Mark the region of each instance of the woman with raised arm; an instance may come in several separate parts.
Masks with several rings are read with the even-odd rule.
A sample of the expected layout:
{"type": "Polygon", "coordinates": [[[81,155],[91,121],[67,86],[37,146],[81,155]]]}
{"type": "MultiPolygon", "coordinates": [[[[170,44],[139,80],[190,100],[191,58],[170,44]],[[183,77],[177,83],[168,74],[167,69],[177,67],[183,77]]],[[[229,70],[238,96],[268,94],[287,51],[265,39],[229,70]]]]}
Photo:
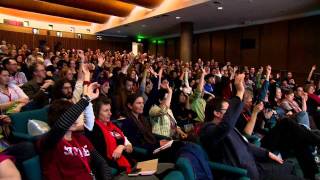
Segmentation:
{"type": "Polygon", "coordinates": [[[316,69],[316,65],[313,65],[309,73],[307,78],[307,82],[310,83],[314,72],[316,69]]]}
{"type": "Polygon", "coordinates": [[[171,138],[175,138],[177,136],[183,139],[187,138],[187,133],[186,135],[178,125],[177,127],[177,123],[171,109],[170,110],[172,95],[172,89],[169,85],[169,82],[166,81],[161,84],[162,88],[158,91],[158,102],[152,106],[149,112],[150,119],[152,127],[152,133],[163,136],[171,138]]]}
{"type": "Polygon", "coordinates": [[[98,179],[111,179],[111,170],[103,158],[94,148],[88,139],[82,134],[78,132],[78,131],[83,129],[84,123],[83,119],[80,115],[89,104],[90,101],[96,99],[99,95],[99,86],[97,83],[93,83],[88,86],[85,84],[84,89],[83,96],[80,101],[75,104],[64,100],[57,100],[50,105],[48,115],[48,120],[51,130],[45,135],[37,141],[37,149],[41,157],[43,168],[43,174],[46,179],[53,180],[60,179],[89,180],[97,178],[98,179]]]}

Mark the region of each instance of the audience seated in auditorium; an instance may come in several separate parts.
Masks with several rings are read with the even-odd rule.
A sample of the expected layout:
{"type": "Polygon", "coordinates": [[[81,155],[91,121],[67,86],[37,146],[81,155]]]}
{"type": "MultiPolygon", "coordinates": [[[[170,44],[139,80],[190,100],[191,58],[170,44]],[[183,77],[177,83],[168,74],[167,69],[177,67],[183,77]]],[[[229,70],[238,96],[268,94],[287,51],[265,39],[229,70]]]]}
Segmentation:
{"type": "MultiPolygon", "coordinates": [[[[297,159],[305,178],[314,179],[318,171],[316,162],[319,144],[319,100],[320,84],[315,74],[316,66],[312,67],[305,83],[293,80],[293,76],[298,79],[295,73],[288,71],[284,77],[276,70],[271,71],[271,66],[257,67],[248,64],[244,67],[232,64],[232,60],[222,63],[214,59],[208,60],[199,59],[189,62],[140,53],[135,56],[132,52],[88,49],[84,50],[62,48],[52,51],[48,48],[37,48],[31,49],[26,45],[18,46],[2,41],[0,52],[0,63],[2,67],[0,77],[0,105],[2,114],[38,109],[49,105],[49,123],[52,129],[36,143],[36,148],[43,162],[43,173],[46,178],[53,179],[59,174],[66,178],[73,176],[91,179],[91,171],[99,178],[111,179],[110,166],[128,172],[135,164],[135,162],[159,157],[160,162],[174,162],[179,156],[181,147],[189,147],[187,141],[199,143],[207,152],[211,160],[247,169],[250,179],[263,179],[277,176],[283,178],[297,178],[291,174],[292,165],[286,160],[293,157],[297,159]],[[85,146],[85,150],[78,153],[66,149],[70,155],[74,155],[70,161],[65,158],[63,146],[72,146],[76,149],[85,146]],[[100,96],[95,108],[95,119],[93,114],[92,105],[84,95],[100,96]],[[157,154],[153,154],[154,150],[168,143],[172,139],[176,140],[170,148],[157,154]],[[133,148],[142,148],[148,151],[147,155],[136,155],[133,148]],[[276,168],[273,174],[268,173],[270,168],[276,168]],[[108,136],[111,130],[117,136],[108,136]],[[88,93],[88,85],[94,86],[88,93]],[[79,131],[85,131],[88,139],[79,131]],[[276,161],[282,165],[276,164],[269,159],[276,161]]],[[[20,158],[14,162],[23,178],[24,174],[20,171],[21,153],[13,153],[11,145],[9,150],[4,151],[5,159],[20,158]]],[[[224,174],[213,171],[213,177],[217,179],[229,178],[231,174],[224,174]]],[[[12,173],[19,179],[19,175],[8,159],[12,173]]],[[[8,120],[8,115],[2,117],[8,120]]]]}

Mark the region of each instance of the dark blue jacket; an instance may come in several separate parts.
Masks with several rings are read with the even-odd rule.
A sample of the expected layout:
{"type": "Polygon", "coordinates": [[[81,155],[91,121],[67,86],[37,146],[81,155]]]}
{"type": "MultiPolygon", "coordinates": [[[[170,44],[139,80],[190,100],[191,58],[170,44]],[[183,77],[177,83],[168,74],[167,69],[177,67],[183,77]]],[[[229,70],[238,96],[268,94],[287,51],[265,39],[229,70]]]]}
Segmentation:
{"type": "Polygon", "coordinates": [[[185,143],[185,145],[180,148],[178,152],[179,156],[179,157],[183,157],[189,160],[194,172],[195,176],[194,178],[197,180],[212,180],[213,178],[209,164],[207,157],[205,153],[201,147],[199,145],[191,143],[185,143]]]}
{"type": "Polygon", "coordinates": [[[202,127],[200,135],[200,139],[203,146],[207,152],[210,159],[214,161],[223,163],[234,166],[240,167],[248,170],[248,175],[252,180],[260,179],[260,177],[256,161],[261,160],[266,160],[268,157],[268,151],[262,148],[259,148],[247,142],[241,134],[235,129],[235,125],[243,108],[243,104],[239,97],[233,97],[229,102],[229,107],[227,111],[224,115],[222,122],[217,125],[211,122],[207,123],[202,127]]]}

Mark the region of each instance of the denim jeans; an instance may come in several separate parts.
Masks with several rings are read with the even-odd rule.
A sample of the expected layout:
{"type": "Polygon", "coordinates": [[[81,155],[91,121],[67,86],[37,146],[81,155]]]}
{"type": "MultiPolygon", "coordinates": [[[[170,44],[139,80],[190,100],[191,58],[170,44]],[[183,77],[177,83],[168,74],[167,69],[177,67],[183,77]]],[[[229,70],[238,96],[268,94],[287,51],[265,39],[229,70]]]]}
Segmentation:
{"type": "Polygon", "coordinates": [[[296,118],[297,122],[302,125],[308,128],[309,130],[310,128],[310,123],[308,113],[304,111],[300,111],[302,112],[297,113],[296,118]]]}

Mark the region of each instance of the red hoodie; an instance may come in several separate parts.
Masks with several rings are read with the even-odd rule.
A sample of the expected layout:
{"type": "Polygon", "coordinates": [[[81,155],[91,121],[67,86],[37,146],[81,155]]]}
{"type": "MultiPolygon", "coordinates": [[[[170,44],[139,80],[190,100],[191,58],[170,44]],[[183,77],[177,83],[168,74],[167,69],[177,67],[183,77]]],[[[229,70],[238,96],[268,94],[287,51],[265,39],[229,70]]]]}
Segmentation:
{"type": "Polygon", "coordinates": [[[72,140],[68,141],[63,138],[59,141],[55,148],[42,154],[41,157],[43,169],[43,174],[46,180],[60,180],[64,179],[73,180],[91,180],[94,178],[90,174],[91,171],[90,166],[90,153],[93,149],[93,147],[89,140],[83,135],[78,133],[72,133],[72,140]]]}

